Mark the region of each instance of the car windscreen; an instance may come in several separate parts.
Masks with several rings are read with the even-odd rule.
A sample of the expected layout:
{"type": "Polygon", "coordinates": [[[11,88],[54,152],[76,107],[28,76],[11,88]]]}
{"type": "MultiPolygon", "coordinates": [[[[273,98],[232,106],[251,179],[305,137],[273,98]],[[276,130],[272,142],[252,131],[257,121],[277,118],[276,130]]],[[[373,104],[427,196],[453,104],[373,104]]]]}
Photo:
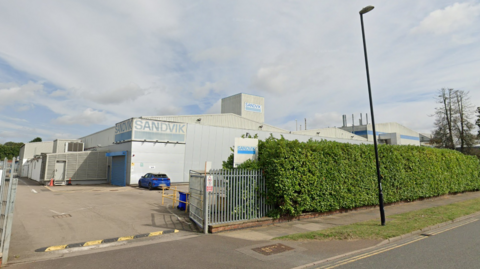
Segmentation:
{"type": "Polygon", "coordinates": [[[158,178],[167,178],[169,177],[165,174],[154,174],[153,177],[158,178]]]}

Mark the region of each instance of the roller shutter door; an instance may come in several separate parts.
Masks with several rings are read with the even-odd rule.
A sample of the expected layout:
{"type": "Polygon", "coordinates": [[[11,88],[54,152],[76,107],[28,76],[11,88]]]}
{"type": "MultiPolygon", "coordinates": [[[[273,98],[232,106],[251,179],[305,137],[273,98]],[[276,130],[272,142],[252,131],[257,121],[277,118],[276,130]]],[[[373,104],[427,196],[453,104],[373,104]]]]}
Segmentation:
{"type": "Polygon", "coordinates": [[[112,185],[121,186],[126,186],[126,165],[125,160],[126,156],[113,156],[112,158],[111,183],[112,185]]]}

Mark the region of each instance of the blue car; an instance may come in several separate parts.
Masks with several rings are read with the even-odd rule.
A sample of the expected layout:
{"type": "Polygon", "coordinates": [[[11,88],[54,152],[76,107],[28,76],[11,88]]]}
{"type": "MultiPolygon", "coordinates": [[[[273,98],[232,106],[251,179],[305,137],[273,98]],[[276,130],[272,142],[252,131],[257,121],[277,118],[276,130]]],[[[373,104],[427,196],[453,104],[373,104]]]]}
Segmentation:
{"type": "Polygon", "coordinates": [[[149,191],[155,188],[161,187],[164,189],[169,189],[170,187],[170,179],[166,174],[158,173],[148,173],[143,176],[142,176],[138,182],[138,184],[139,188],[144,187],[148,187],[149,191]]]}

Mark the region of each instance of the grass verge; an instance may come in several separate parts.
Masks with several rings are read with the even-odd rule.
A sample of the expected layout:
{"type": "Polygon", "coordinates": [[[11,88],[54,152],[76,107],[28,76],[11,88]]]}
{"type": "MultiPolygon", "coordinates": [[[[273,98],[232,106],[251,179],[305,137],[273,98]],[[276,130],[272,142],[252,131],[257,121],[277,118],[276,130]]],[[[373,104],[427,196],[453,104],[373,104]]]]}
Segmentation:
{"type": "Polygon", "coordinates": [[[394,215],[387,217],[387,221],[385,226],[381,226],[378,220],[367,221],[348,225],[335,227],[318,231],[295,234],[274,238],[281,240],[343,240],[366,239],[387,239],[402,235],[434,225],[445,222],[467,215],[480,211],[480,198],[478,198],[457,203],[394,215]]]}

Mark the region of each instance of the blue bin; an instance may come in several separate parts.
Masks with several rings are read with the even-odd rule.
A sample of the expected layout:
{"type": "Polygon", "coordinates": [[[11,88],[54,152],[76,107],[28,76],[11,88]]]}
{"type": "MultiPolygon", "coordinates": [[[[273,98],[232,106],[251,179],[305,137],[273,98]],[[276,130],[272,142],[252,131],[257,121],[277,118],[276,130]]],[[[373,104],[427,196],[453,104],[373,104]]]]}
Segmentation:
{"type": "MultiPolygon", "coordinates": [[[[180,201],[187,202],[188,198],[188,194],[183,192],[179,192],[180,197],[179,198],[180,201]]],[[[180,210],[185,211],[186,209],[186,204],[181,202],[178,203],[180,204],[176,207],[180,210]]]]}

